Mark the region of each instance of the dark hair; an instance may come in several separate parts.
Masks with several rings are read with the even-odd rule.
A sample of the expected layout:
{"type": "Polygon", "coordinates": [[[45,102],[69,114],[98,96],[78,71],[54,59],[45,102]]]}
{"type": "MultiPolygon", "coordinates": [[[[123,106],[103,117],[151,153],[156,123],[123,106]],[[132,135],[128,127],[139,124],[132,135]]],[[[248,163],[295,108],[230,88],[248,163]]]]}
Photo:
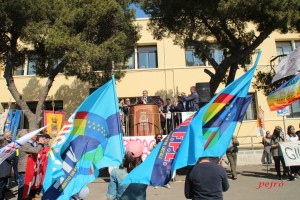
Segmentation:
{"type": "Polygon", "coordinates": [[[137,166],[143,162],[142,160],[142,156],[136,157],[137,158],[133,157],[133,156],[131,152],[126,152],[125,156],[123,160],[123,162],[120,166],[119,168],[122,169],[126,168],[128,173],[129,173],[137,166]]]}
{"type": "Polygon", "coordinates": [[[273,132],[273,135],[276,137],[280,137],[281,130],[278,128],[276,126],[273,132]]]}
{"type": "Polygon", "coordinates": [[[155,135],[155,140],[156,140],[158,136],[162,136],[163,135],[159,133],[155,135]]]}
{"type": "Polygon", "coordinates": [[[0,135],[0,145],[4,144],[3,143],[6,139],[7,138],[3,135],[0,135]]]}
{"type": "Polygon", "coordinates": [[[290,125],[289,125],[287,129],[287,134],[290,135],[291,135],[291,132],[293,128],[295,130],[294,126],[290,125]]]}

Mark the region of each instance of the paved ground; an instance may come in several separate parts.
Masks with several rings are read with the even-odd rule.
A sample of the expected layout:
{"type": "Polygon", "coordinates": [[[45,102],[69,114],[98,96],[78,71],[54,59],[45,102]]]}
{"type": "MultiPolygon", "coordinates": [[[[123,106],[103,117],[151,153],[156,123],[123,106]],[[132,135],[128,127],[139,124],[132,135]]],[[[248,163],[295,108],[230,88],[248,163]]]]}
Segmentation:
{"type": "MultiPolygon", "coordinates": [[[[238,170],[239,172],[237,180],[229,180],[230,188],[227,192],[224,193],[224,199],[236,200],[265,199],[279,200],[282,199],[299,199],[300,178],[293,181],[288,181],[287,178],[282,181],[278,180],[275,175],[275,170],[273,164],[268,170],[266,165],[248,165],[246,166],[238,166],[238,170]],[[259,188],[260,185],[264,185],[264,187],[259,188]]],[[[184,194],[184,184],[185,176],[183,170],[181,174],[176,176],[176,181],[171,183],[171,189],[160,187],[157,189],[149,186],[147,190],[147,200],[181,200],[185,199],[184,194]]],[[[105,200],[105,194],[107,190],[108,182],[109,178],[104,171],[102,172],[102,176],[89,185],[90,193],[88,200],[105,200]]],[[[16,199],[15,196],[17,187],[15,186],[7,199],[16,199]]],[[[227,172],[229,172],[227,165],[227,172]]]]}

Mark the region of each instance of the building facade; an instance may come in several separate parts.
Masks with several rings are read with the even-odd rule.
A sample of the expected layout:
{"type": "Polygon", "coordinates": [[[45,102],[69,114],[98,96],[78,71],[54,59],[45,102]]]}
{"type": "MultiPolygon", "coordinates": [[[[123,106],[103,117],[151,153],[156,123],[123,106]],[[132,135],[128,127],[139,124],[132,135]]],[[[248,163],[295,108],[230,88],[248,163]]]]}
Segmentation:
{"type": "MultiPolygon", "coordinates": [[[[119,98],[129,98],[133,100],[142,95],[142,90],[148,90],[149,96],[161,97],[164,101],[166,97],[172,98],[178,96],[182,92],[189,93],[189,88],[199,83],[204,83],[209,82],[210,78],[204,71],[206,69],[214,70],[208,63],[203,61],[194,56],[192,48],[182,48],[173,44],[172,38],[165,38],[159,41],[155,40],[149,31],[147,31],[147,19],[138,19],[136,22],[142,27],[141,32],[141,38],[135,46],[134,53],[127,63],[124,67],[126,74],[124,78],[117,83],[117,94],[119,98]]],[[[235,134],[239,136],[241,145],[247,145],[252,139],[254,143],[259,143],[262,137],[256,137],[257,133],[257,110],[260,106],[264,112],[265,129],[272,131],[276,125],[283,126],[294,125],[297,130],[299,128],[300,106],[300,101],[295,102],[290,108],[291,114],[286,117],[278,116],[276,112],[271,112],[268,106],[265,95],[259,91],[255,91],[252,86],[248,92],[253,95],[253,102],[249,107],[244,122],[238,125],[235,134]]],[[[55,80],[51,89],[45,105],[45,110],[51,110],[53,109],[66,112],[66,118],[68,118],[82,101],[87,97],[90,91],[90,86],[72,77],[66,78],[62,75],[58,75],[55,80]]],[[[270,71],[270,60],[275,57],[282,54],[287,54],[294,49],[300,44],[300,35],[296,33],[282,34],[274,32],[258,47],[262,52],[257,69],[263,71],[270,71]]],[[[22,67],[15,71],[15,83],[24,100],[26,100],[33,109],[38,99],[39,92],[45,84],[46,80],[35,76],[34,66],[34,58],[28,58],[22,67]]],[[[4,107],[14,101],[6,86],[7,85],[1,71],[0,83],[1,89],[0,101],[4,107]]],[[[222,60],[222,52],[217,49],[212,52],[217,62],[222,60]]],[[[237,78],[244,73],[241,69],[236,76],[237,78]]],[[[225,86],[221,86],[218,89],[219,92],[225,86]]],[[[252,62],[254,62],[256,55],[253,55],[252,62]]],[[[249,66],[253,65],[251,62],[249,66]]]]}

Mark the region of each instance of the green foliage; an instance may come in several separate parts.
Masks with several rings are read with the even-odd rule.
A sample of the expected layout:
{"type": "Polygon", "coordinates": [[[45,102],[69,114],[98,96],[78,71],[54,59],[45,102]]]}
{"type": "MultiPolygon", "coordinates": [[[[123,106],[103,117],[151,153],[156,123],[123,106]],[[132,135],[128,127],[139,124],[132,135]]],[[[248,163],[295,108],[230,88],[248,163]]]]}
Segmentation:
{"type": "Polygon", "coordinates": [[[265,72],[261,71],[257,71],[256,75],[254,76],[255,80],[255,82],[253,85],[254,88],[260,91],[262,91],[265,96],[267,96],[272,92],[274,91],[284,83],[292,78],[294,76],[289,76],[285,78],[279,80],[273,83],[272,82],[273,76],[275,75],[273,71],[265,72]]]}
{"type": "Polygon", "coordinates": [[[83,1],[79,0],[16,0],[4,1],[0,1],[0,56],[1,62],[6,63],[12,60],[13,66],[6,65],[5,70],[10,71],[19,66],[24,60],[25,54],[33,55],[37,56],[38,63],[36,68],[37,76],[49,77],[57,67],[59,71],[67,76],[77,76],[81,81],[89,82],[94,86],[99,86],[111,78],[113,72],[118,79],[125,75],[121,71],[122,65],[129,57],[133,52],[133,47],[139,37],[138,32],[139,28],[132,23],[134,18],[132,11],[128,9],[130,1],[110,0],[87,0],[83,1]]]}
{"type": "Polygon", "coordinates": [[[284,33],[295,30],[297,23],[299,24],[300,18],[299,14],[300,8],[300,0],[201,0],[175,0],[171,1],[165,0],[140,0],[140,3],[145,13],[151,16],[150,29],[156,38],[160,39],[164,37],[173,37],[174,43],[184,47],[192,45],[196,47],[199,57],[207,59],[215,69],[215,74],[211,76],[210,86],[212,94],[215,92],[218,86],[224,79],[228,72],[227,84],[234,80],[236,70],[240,67],[246,68],[249,63],[252,54],[255,53],[255,49],[274,31],[278,31],[284,33]],[[214,47],[217,44],[220,49],[226,50],[225,59],[218,65],[209,53],[214,47]]]}

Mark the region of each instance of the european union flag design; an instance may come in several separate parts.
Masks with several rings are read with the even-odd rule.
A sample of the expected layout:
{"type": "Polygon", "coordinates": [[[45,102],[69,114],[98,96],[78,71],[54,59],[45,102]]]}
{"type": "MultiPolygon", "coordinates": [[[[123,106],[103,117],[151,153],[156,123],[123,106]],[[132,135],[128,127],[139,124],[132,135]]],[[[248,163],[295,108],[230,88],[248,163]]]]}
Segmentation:
{"type": "Polygon", "coordinates": [[[249,99],[247,95],[253,75],[255,71],[261,52],[259,52],[254,67],[230,84],[219,93],[206,105],[197,112],[192,119],[182,131],[182,124],[169,136],[164,139],[150,154],[143,163],[134,169],[124,180],[121,184],[134,183],[142,183],[157,186],[162,186],[169,182],[175,170],[190,165],[194,165],[200,157],[219,157],[224,155],[231,139],[238,121],[241,121],[249,104],[249,99]]]}
{"type": "Polygon", "coordinates": [[[55,140],[53,145],[49,154],[48,164],[43,186],[45,191],[42,199],[70,199],[71,196],[77,193],[89,183],[98,177],[99,169],[104,167],[120,165],[125,154],[122,135],[118,102],[115,89],[115,83],[114,78],[110,81],[91,94],[79,107],[69,121],[68,128],[64,127],[55,140]]]}

